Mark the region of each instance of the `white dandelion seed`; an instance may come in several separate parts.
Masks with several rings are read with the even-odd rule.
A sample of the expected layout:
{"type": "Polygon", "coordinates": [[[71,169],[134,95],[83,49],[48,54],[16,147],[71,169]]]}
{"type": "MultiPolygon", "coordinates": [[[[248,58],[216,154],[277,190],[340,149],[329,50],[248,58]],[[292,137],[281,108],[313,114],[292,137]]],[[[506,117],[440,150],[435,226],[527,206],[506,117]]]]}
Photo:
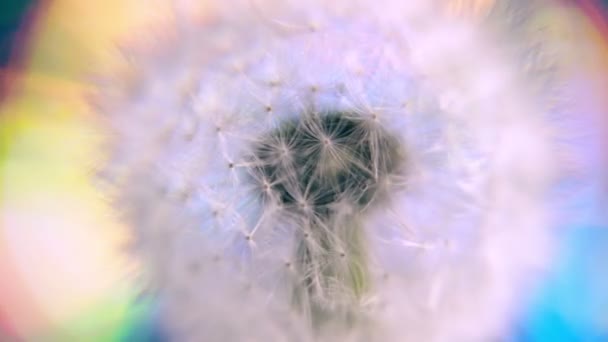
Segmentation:
{"type": "Polygon", "coordinates": [[[167,328],[175,340],[214,341],[378,340],[383,341],[485,341],[503,337],[518,308],[515,304],[545,265],[550,251],[550,212],[544,197],[561,170],[552,150],[553,132],[547,124],[548,100],[540,84],[548,72],[538,72],[546,63],[530,59],[552,51],[543,47],[530,52],[520,36],[513,40],[503,37],[515,24],[507,21],[526,16],[510,12],[512,7],[495,4],[488,20],[465,20],[448,15],[440,2],[426,1],[234,1],[225,5],[213,1],[207,10],[213,14],[201,24],[181,19],[175,30],[175,38],[154,48],[129,51],[128,72],[108,80],[96,102],[109,121],[109,160],[105,171],[117,191],[117,204],[133,228],[135,256],[141,261],[147,287],[157,296],[167,328]]]}

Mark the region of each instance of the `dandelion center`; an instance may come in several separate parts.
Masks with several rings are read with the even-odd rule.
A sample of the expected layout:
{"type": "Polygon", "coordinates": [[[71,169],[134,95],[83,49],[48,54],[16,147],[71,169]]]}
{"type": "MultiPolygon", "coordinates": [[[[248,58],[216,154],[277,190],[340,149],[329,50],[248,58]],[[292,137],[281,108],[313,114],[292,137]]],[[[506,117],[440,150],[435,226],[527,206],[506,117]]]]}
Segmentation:
{"type": "Polygon", "coordinates": [[[312,325],[318,328],[329,323],[351,325],[357,320],[359,303],[369,284],[363,233],[357,223],[357,214],[370,204],[382,191],[382,181],[396,171],[399,161],[397,140],[368,118],[351,113],[332,112],[323,114],[312,112],[285,123],[261,138],[254,150],[252,174],[257,181],[260,195],[283,208],[291,215],[297,217],[300,225],[295,237],[294,269],[297,275],[294,285],[294,304],[310,318],[312,325]]]}
{"type": "Polygon", "coordinates": [[[396,170],[398,162],[397,141],[377,125],[362,117],[351,113],[334,112],[325,114],[311,113],[285,123],[262,138],[254,150],[254,177],[264,189],[270,187],[271,191],[262,191],[263,196],[269,196],[292,211],[313,210],[317,216],[328,217],[335,213],[337,204],[362,208],[369,204],[378,194],[381,181],[396,170]]]}

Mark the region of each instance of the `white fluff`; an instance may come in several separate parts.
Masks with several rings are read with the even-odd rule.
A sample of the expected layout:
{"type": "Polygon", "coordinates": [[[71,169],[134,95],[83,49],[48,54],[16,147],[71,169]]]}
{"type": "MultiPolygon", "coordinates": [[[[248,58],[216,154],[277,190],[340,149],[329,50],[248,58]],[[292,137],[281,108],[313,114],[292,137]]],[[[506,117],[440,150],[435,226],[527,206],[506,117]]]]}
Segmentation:
{"type": "Polygon", "coordinates": [[[108,80],[97,101],[109,121],[109,160],[105,171],[116,185],[118,206],[133,228],[135,257],[141,262],[147,287],[158,296],[168,329],[176,340],[209,341],[378,340],[383,341],[485,341],[503,338],[530,286],[541,274],[550,254],[550,209],[545,205],[547,193],[559,173],[546,99],[535,82],[544,75],[527,65],[525,36],[508,37],[513,13],[498,3],[490,19],[465,20],[445,14],[440,4],[428,0],[390,1],[231,1],[223,6],[219,0],[209,5],[209,15],[201,24],[182,19],[173,39],[158,42],[156,47],[126,52],[130,60],[126,72],[108,80]],[[262,136],[309,109],[359,113],[397,138],[406,156],[403,173],[386,181],[387,197],[371,205],[358,216],[369,250],[371,287],[360,303],[367,321],[346,329],[314,332],[308,319],[292,307],[290,293],[294,269],[290,267],[297,224],[285,218],[275,205],[261,202],[247,175],[250,150],[262,136]]]}

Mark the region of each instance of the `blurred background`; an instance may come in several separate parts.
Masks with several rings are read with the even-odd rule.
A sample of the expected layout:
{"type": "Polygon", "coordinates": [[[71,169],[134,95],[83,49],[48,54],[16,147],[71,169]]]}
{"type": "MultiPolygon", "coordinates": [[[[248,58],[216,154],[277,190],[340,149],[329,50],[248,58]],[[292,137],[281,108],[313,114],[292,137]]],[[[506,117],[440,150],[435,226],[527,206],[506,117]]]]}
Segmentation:
{"type": "MultiPolygon", "coordinates": [[[[115,0],[93,2],[78,0],[31,1],[3,0],[0,4],[0,341],[154,341],[162,338],[154,329],[153,305],[138,297],[131,264],[122,253],[128,240],[126,230],[112,214],[106,201],[90,183],[91,171],[99,160],[95,147],[100,138],[94,128],[93,115],[84,101],[91,90],[91,67],[102,68],[111,66],[117,54],[116,45],[128,33],[138,32],[168,5],[168,1],[157,0],[146,2],[115,0]]],[[[592,179],[574,200],[579,214],[559,231],[557,266],[513,332],[513,341],[608,341],[608,235],[606,199],[608,195],[606,168],[608,149],[588,151],[592,179]]],[[[587,109],[608,131],[608,1],[557,1],[538,16],[538,20],[550,22],[552,27],[575,27],[585,39],[580,46],[588,52],[579,62],[584,77],[571,82],[581,82],[581,102],[588,96],[594,96],[587,109]]],[[[465,8],[466,1],[454,0],[455,6],[465,8]]],[[[608,133],[599,137],[608,147],[608,133]]],[[[486,1],[468,0],[469,4],[486,1]]]]}

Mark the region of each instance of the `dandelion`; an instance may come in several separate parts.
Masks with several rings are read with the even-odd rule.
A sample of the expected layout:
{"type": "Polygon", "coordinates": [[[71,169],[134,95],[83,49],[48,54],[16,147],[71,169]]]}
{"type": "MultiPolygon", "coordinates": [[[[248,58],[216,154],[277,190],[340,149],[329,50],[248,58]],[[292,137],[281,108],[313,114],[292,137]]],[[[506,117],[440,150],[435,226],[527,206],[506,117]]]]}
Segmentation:
{"type": "Polygon", "coordinates": [[[133,254],[141,263],[144,286],[158,299],[162,321],[171,336],[178,340],[282,340],[483,341],[503,338],[517,311],[516,303],[548,261],[551,211],[544,198],[560,171],[546,114],[551,110],[545,88],[546,62],[538,57],[554,58],[547,46],[528,49],[534,42],[504,37],[515,28],[514,17],[526,21],[526,13],[514,13],[510,3],[478,2],[472,7],[488,19],[453,16],[454,4],[422,1],[306,1],[234,1],[229,4],[209,3],[209,18],[200,22],[180,19],[173,37],[143,49],[127,49],[127,70],[104,83],[96,102],[108,123],[108,160],[103,171],[115,188],[116,205],[133,228],[133,254]]]}

